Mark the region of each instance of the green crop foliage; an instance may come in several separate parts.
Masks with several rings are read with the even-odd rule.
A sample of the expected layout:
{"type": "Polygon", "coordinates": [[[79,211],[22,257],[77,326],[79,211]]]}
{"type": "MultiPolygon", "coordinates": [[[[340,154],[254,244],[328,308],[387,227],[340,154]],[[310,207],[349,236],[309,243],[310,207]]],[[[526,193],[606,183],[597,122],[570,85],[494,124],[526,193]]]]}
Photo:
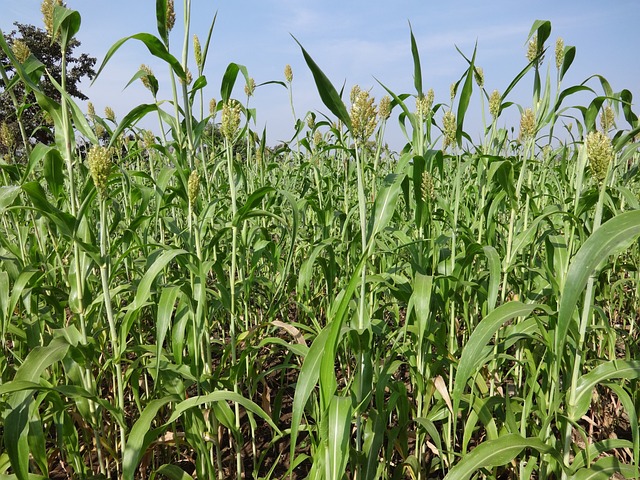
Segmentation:
{"type": "MultiPolygon", "coordinates": [[[[640,476],[640,436],[638,425],[640,363],[638,339],[640,235],[639,124],[628,89],[616,93],[601,75],[569,87],[562,82],[575,57],[575,47],[556,41],[555,59],[548,60],[551,23],[537,20],[530,29],[528,63],[502,90],[487,89],[475,52],[459,52],[468,64],[442,104],[424,85],[418,43],[409,28],[415,93],[398,93],[383,85],[389,96],[379,99],[357,85],[346,99],[298,41],[327,113],[295,115],[293,71],[287,65],[284,78],[256,85],[246,66],[230,63],[223,76],[219,100],[204,108],[205,65],[216,17],[203,43],[189,32],[191,0],[185,0],[185,37],[179,53],[169,40],[175,17],[173,1],[156,0],[157,33],[136,33],[113,43],[98,71],[108,68],[128,42],[143,42],[150,54],[165,62],[171,76],[168,100],[149,67],[131,73],[150,90],[152,102],[139,105],[121,117],[83,113],[65,90],[65,75],[57,85],[62,101],[53,101],[38,86],[46,73],[34,58],[18,59],[0,31],[0,45],[13,67],[10,75],[0,67],[5,92],[21,83],[52,121],[54,145],[21,143],[4,127],[0,140],[25,163],[7,155],[0,163],[0,479],[73,478],[171,479],[282,478],[342,479],[599,478],[640,476]],[[256,112],[249,102],[266,88],[286,88],[295,124],[291,142],[272,148],[266,144],[266,132],[254,132],[256,112]],[[383,137],[388,122],[398,121],[407,141],[401,152],[388,152],[383,137]],[[471,102],[481,102],[483,132],[479,136],[466,131],[471,102]],[[514,86],[532,81],[532,102],[519,106],[509,99],[514,86]],[[504,129],[501,114],[509,109],[520,112],[520,125],[504,129]],[[158,134],[137,127],[147,114],[158,118],[158,134]],[[586,106],[569,103],[577,93],[591,95],[586,106]],[[73,138],[84,138],[87,149],[73,148],[73,138]]],[[[81,26],[81,14],[49,0],[51,32],[63,53],[81,26]]]]}

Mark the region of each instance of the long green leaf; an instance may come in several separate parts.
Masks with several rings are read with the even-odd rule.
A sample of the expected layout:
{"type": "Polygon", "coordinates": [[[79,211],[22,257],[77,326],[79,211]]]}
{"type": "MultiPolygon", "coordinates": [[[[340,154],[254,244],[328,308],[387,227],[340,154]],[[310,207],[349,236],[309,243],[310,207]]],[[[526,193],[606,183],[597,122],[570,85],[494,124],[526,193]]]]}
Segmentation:
{"type": "Polygon", "coordinates": [[[306,62],[313,75],[317,89],[324,104],[343,123],[351,130],[351,126],[350,117],[344,104],[338,93],[328,78],[314,61],[301,44],[296,38],[292,36],[301,49],[306,62]]]}
{"type": "Polygon", "coordinates": [[[551,453],[553,449],[537,438],[525,438],[518,434],[513,433],[503,435],[496,439],[485,442],[481,444],[461,459],[449,472],[444,478],[447,480],[468,480],[478,469],[505,465],[513,459],[525,448],[532,448],[542,453],[551,453]]]}
{"type": "Polygon", "coordinates": [[[157,416],[158,411],[169,402],[175,402],[180,399],[176,396],[166,396],[164,398],[153,400],[147,404],[137,421],[134,423],[124,448],[122,476],[123,480],[133,480],[136,478],[135,474],[141,459],[144,453],[153,440],[155,440],[162,429],[157,429],[151,430],[151,424],[157,416]]]}
{"type": "Polygon", "coordinates": [[[489,341],[503,324],[515,317],[523,317],[528,315],[537,308],[543,308],[543,305],[535,304],[524,304],[520,302],[510,302],[498,307],[481,320],[477,327],[474,329],[469,339],[462,352],[455,377],[453,393],[453,411],[457,412],[466,385],[468,381],[486,358],[483,350],[489,341]]]}
{"type": "Polygon", "coordinates": [[[636,379],[640,378],[640,360],[613,360],[608,362],[602,363],[588,373],[579,378],[576,389],[575,396],[575,404],[568,404],[568,417],[573,421],[577,421],[587,412],[591,401],[593,388],[598,384],[615,379],[636,379]]]}
{"type": "Polygon", "coordinates": [[[599,228],[586,240],[572,260],[568,270],[564,288],[561,298],[554,341],[554,353],[559,359],[563,354],[566,340],[577,304],[585,288],[589,276],[595,273],[598,266],[603,260],[628,244],[640,234],[640,211],[630,211],[618,215],[605,223],[599,228]]]}
{"type": "Polygon", "coordinates": [[[419,53],[416,41],[412,29],[411,25],[409,22],[410,32],[411,50],[413,59],[414,67],[414,84],[416,91],[419,96],[423,95],[422,74],[420,59],[419,53]]]}
{"type": "Polygon", "coordinates": [[[326,465],[328,472],[327,478],[338,480],[343,478],[349,457],[349,444],[352,410],[352,404],[350,398],[334,396],[329,407],[328,418],[329,429],[328,430],[328,457],[326,465]]]}
{"type": "Polygon", "coordinates": [[[119,48],[126,42],[132,39],[141,41],[147,48],[152,55],[165,61],[172,69],[179,79],[186,81],[186,74],[179,61],[174,56],[170,54],[163,42],[155,36],[148,33],[138,33],[121,39],[114,43],[105,56],[92,83],[96,80],[108,62],[119,48]]]}
{"type": "MultiPolygon", "coordinates": [[[[33,402],[33,398],[28,391],[17,391],[11,395],[8,401],[8,408],[3,412],[4,424],[4,444],[13,469],[18,480],[29,480],[29,447],[28,443],[29,419],[29,406],[33,402]]],[[[62,337],[53,339],[47,346],[37,347],[29,353],[24,362],[17,371],[12,381],[24,383],[35,383],[47,368],[63,359],[69,349],[69,345],[62,337]]]]}

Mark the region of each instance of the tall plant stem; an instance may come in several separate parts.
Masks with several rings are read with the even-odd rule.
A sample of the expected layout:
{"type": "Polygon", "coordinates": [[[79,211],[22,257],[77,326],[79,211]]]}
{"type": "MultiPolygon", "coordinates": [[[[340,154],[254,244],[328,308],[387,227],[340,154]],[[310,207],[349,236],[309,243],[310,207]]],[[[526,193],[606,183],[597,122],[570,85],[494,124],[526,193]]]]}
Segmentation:
{"type": "MultiPolygon", "coordinates": [[[[124,413],[124,395],[123,380],[121,362],[121,353],[109,286],[110,264],[110,258],[108,244],[106,199],[101,197],[99,205],[100,215],[100,248],[101,262],[100,266],[101,280],[105,310],[108,322],[113,360],[116,372],[115,372],[117,391],[117,406],[120,411],[124,413]]],[[[120,458],[122,458],[126,437],[125,426],[119,425],[120,441],[120,458]]],[[[120,465],[118,462],[117,466],[119,470],[120,465]]]]}
{"type": "MultiPolygon", "coordinates": [[[[237,254],[238,229],[237,225],[231,225],[232,239],[231,262],[229,270],[230,294],[230,327],[231,359],[232,365],[236,365],[237,361],[236,328],[237,328],[236,299],[237,254]]],[[[230,140],[225,137],[224,142],[227,160],[228,178],[231,197],[231,216],[233,221],[237,213],[237,193],[234,175],[233,158],[233,149],[230,140]]],[[[242,461],[240,445],[236,445],[236,472],[238,480],[242,479],[242,461]]],[[[240,411],[238,402],[234,402],[235,416],[235,426],[238,431],[240,428],[240,411]]],[[[237,377],[232,385],[235,393],[239,392],[237,377]]]]}

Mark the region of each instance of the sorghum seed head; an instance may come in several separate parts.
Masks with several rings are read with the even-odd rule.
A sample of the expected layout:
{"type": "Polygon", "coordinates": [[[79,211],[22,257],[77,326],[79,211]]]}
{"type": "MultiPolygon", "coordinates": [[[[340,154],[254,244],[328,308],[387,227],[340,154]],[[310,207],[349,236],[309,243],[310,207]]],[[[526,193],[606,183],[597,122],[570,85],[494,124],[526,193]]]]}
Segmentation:
{"type": "Polygon", "coordinates": [[[193,37],[193,44],[195,61],[199,71],[200,71],[203,65],[202,64],[202,48],[198,36],[194,34],[193,37]]]}
{"type": "Polygon", "coordinates": [[[613,109],[610,105],[606,105],[603,109],[601,114],[600,121],[601,127],[603,132],[608,132],[615,124],[615,114],[613,109]]]}
{"type": "Polygon", "coordinates": [[[143,133],[143,141],[145,148],[150,149],[156,142],[155,136],[152,131],[146,129],[143,133]]]}
{"type": "Polygon", "coordinates": [[[236,100],[229,100],[224,103],[222,110],[221,127],[221,131],[223,135],[227,140],[231,141],[234,139],[240,124],[240,118],[241,106],[236,100]]]}
{"type": "Polygon", "coordinates": [[[198,196],[200,184],[199,180],[199,176],[196,170],[193,170],[190,175],[188,181],[188,199],[191,204],[195,204],[198,196]]]}
{"type": "Polygon", "coordinates": [[[560,37],[556,39],[555,50],[555,56],[556,66],[558,70],[560,70],[564,61],[565,54],[564,47],[564,43],[563,39],[560,37]]]}
{"type": "Polygon", "coordinates": [[[215,115],[217,106],[217,102],[215,98],[212,98],[209,103],[209,109],[210,115],[215,115]]]}
{"type": "Polygon", "coordinates": [[[384,95],[380,101],[378,109],[379,111],[379,116],[382,121],[386,121],[390,117],[391,111],[391,99],[388,95],[384,95]]]}
{"type": "Polygon", "coordinates": [[[426,119],[431,112],[432,104],[432,98],[429,97],[429,94],[425,95],[419,95],[416,99],[416,113],[418,117],[422,120],[426,119]]]}
{"type": "Polygon", "coordinates": [[[453,104],[453,101],[456,95],[457,91],[457,82],[456,84],[455,82],[450,85],[450,95],[451,101],[453,104]]]}
{"type": "Polygon", "coordinates": [[[105,116],[108,120],[115,121],[115,114],[112,108],[108,106],[106,106],[104,111],[105,115],[105,116]]]}
{"type": "Polygon", "coordinates": [[[12,51],[15,56],[20,63],[24,63],[28,59],[31,54],[31,52],[27,44],[22,40],[18,39],[14,41],[12,45],[11,44],[12,51]]]}
{"type": "Polygon", "coordinates": [[[520,130],[519,137],[521,141],[525,141],[531,138],[535,135],[535,129],[536,125],[535,118],[533,111],[528,107],[521,115],[520,126],[520,130]]]}
{"type": "Polygon", "coordinates": [[[450,110],[444,113],[443,120],[443,131],[444,135],[443,144],[443,150],[446,150],[450,145],[454,145],[456,141],[457,128],[456,117],[454,113],[450,110]]]}
{"type": "Polygon", "coordinates": [[[174,0],[167,0],[166,21],[166,26],[168,31],[171,31],[175,25],[176,18],[174,4],[174,0]]]}
{"type": "Polygon", "coordinates": [[[60,6],[64,5],[61,0],[43,0],[41,4],[41,12],[43,15],[43,21],[47,32],[50,37],[53,37],[53,15],[54,9],[56,5],[60,6]]]}
{"type": "Polygon", "coordinates": [[[92,118],[94,118],[96,114],[95,109],[95,108],[92,102],[89,101],[87,105],[87,111],[88,115],[92,118]]]}
{"type": "Polygon", "coordinates": [[[428,200],[435,200],[435,186],[433,180],[433,178],[429,172],[423,171],[421,184],[421,188],[422,200],[426,202],[428,200]]]}
{"type": "Polygon", "coordinates": [[[106,190],[108,178],[111,168],[112,161],[111,163],[112,150],[106,147],[98,145],[94,145],[89,151],[87,157],[90,173],[93,179],[96,188],[100,196],[104,197],[106,190]]]}
{"type": "Polygon", "coordinates": [[[244,90],[246,95],[249,97],[253,96],[256,87],[255,80],[251,77],[250,77],[245,85],[244,90]]]}
{"type": "Polygon", "coordinates": [[[474,70],[474,77],[477,85],[481,88],[484,86],[484,73],[482,67],[475,67],[474,70]]]}
{"type": "Polygon", "coordinates": [[[323,136],[321,132],[318,130],[317,129],[314,133],[313,139],[314,145],[318,146],[319,145],[321,144],[323,140],[323,136]]]}
{"type": "Polygon", "coordinates": [[[186,81],[182,79],[180,79],[180,82],[183,84],[189,85],[192,83],[193,77],[189,69],[187,68],[185,72],[186,77],[186,81]]]}
{"type": "Polygon", "coordinates": [[[352,91],[352,96],[357,87],[357,92],[355,100],[352,104],[350,112],[350,117],[352,125],[352,132],[354,137],[358,140],[364,141],[370,137],[375,129],[377,124],[377,112],[374,103],[374,98],[370,96],[369,92],[360,90],[356,85],[352,91]]]}
{"type": "Polygon", "coordinates": [[[289,83],[291,83],[293,79],[293,75],[291,66],[288,63],[285,67],[284,72],[285,80],[289,83]]]}
{"type": "Polygon", "coordinates": [[[541,55],[542,51],[538,49],[538,39],[537,34],[535,34],[528,43],[527,56],[528,61],[531,62],[535,60],[540,54],[540,58],[537,60],[537,65],[541,64],[543,60],[543,55],[541,55]]]}
{"type": "Polygon", "coordinates": [[[15,139],[13,134],[7,123],[3,122],[0,126],[0,144],[1,144],[9,149],[11,149],[15,143],[15,139]]]}
{"type": "Polygon", "coordinates": [[[146,75],[142,76],[141,80],[143,84],[147,89],[151,91],[151,84],[149,80],[149,76],[153,76],[153,72],[150,67],[144,64],[140,65],[140,70],[144,71],[146,75]]]}
{"type": "Polygon", "coordinates": [[[590,170],[594,178],[600,183],[604,181],[606,177],[608,167],[613,159],[614,155],[613,147],[610,138],[605,134],[599,131],[593,131],[588,134],[585,141],[590,170]]]}
{"type": "Polygon", "coordinates": [[[100,138],[106,133],[106,131],[102,124],[95,124],[95,132],[97,137],[100,138]]]}
{"type": "Polygon", "coordinates": [[[307,125],[309,129],[313,129],[315,126],[315,119],[313,114],[309,113],[306,118],[307,125]]]}
{"type": "Polygon", "coordinates": [[[490,113],[495,120],[497,118],[500,112],[501,104],[501,96],[498,90],[494,90],[491,94],[489,98],[489,109],[490,113]]]}
{"type": "Polygon", "coordinates": [[[350,102],[352,105],[355,104],[357,98],[361,90],[361,88],[357,84],[352,87],[352,88],[350,92],[350,102]]]}

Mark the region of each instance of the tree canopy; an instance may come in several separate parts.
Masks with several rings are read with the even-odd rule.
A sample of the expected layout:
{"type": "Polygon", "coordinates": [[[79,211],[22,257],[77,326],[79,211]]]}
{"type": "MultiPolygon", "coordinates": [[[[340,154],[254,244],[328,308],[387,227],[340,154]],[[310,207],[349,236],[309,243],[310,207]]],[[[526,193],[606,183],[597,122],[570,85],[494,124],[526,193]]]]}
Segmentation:
{"type": "MultiPolygon", "coordinates": [[[[31,25],[14,22],[16,29],[4,37],[16,54],[32,55],[45,65],[46,70],[56,82],[61,82],[62,54],[59,44],[52,41],[46,30],[31,25]]],[[[21,119],[29,138],[46,144],[52,143],[54,137],[45,115],[36,103],[34,94],[27,91],[21,82],[16,82],[12,88],[21,109],[21,119]]],[[[81,44],[75,37],[69,44],[66,54],[67,71],[66,82],[66,90],[71,96],[81,100],[89,99],[80,91],[80,83],[84,78],[93,79],[96,73],[94,67],[97,59],[84,53],[77,56],[73,53],[81,44]]],[[[16,144],[20,145],[17,112],[4,83],[0,82],[0,122],[6,124],[5,131],[15,136],[16,144]]],[[[60,102],[60,94],[46,74],[40,77],[40,88],[50,98],[60,102]]],[[[0,64],[10,79],[15,74],[15,70],[5,53],[0,48],[0,64]]],[[[0,145],[3,153],[7,153],[8,146],[0,145]]]]}

